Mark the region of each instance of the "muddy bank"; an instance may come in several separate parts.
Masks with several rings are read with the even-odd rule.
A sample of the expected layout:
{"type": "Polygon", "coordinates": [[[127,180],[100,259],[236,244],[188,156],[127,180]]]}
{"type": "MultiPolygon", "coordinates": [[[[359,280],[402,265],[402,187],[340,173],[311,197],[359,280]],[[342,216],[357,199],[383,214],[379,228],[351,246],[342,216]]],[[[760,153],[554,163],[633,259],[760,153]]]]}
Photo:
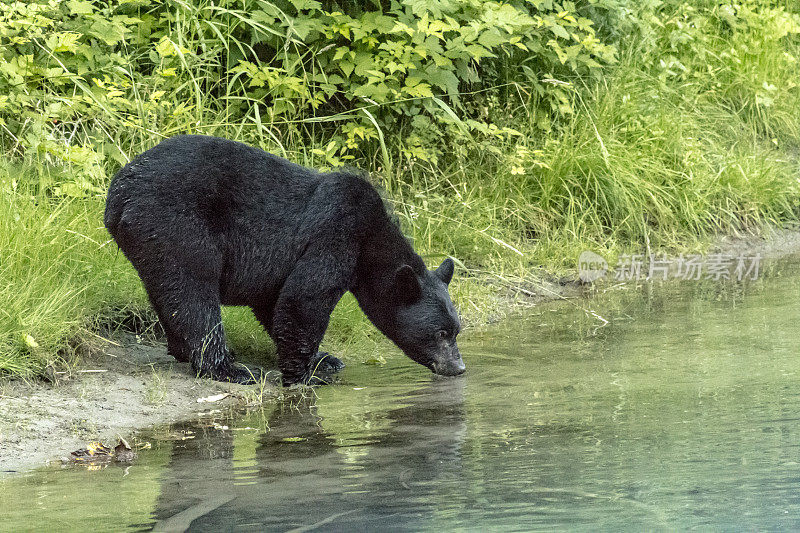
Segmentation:
{"type": "MultiPolygon", "coordinates": [[[[79,368],[68,374],[55,375],[55,383],[0,382],[0,476],[10,475],[57,461],[92,441],[98,441],[113,446],[119,437],[129,438],[134,431],[160,424],[192,419],[210,410],[246,404],[279,394],[275,387],[266,390],[196,378],[187,364],[177,362],[167,355],[165,346],[142,344],[135,335],[125,335],[103,344],[92,356],[83,358],[79,368]],[[226,393],[225,399],[211,403],[198,400],[226,393]]],[[[577,276],[557,279],[537,276],[535,281],[496,280],[498,297],[509,307],[520,305],[530,306],[556,299],[568,299],[591,293],[591,288],[575,282],[577,276]]],[[[765,237],[725,237],[710,248],[713,253],[760,255],[763,259],[776,259],[800,252],[800,229],[775,231],[765,237]]]]}
{"type": "Polygon", "coordinates": [[[711,248],[711,252],[735,255],[743,254],[750,255],[760,254],[763,259],[778,259],[795,254],[800,253],[800,226],[794,228],[774,230],[763,236],[728,236],[720,238],[711,248]]]}
{"type": "Polygon", "coordinates": [[[133,430],[192,418],[209,410],[242,405],[256,400],[262,391],[251,387],[196,378],[188,363],[178,363],[167,354],[164,346],[143,344],[133,335],[123,335],[113,339],[81,362],[80,369],[54,375],[54,383],[40,383],[8,382],[0,386],[0,476],[28,470],[68,456],[91,441],[99,441],[113,447],[121,436],[127,439],[133,430]],[[206,400],[222,394],[228,394],[223,398],[212,402],[206,400]]]}
{"type": "MultiPolygon", "coordinates": [[[[613,269],[605,274],[596,284],[584,283],[579,279],[577,258],[575,258],[574,274],[560,277],[551,276],[544,272],[532,280],[522,280],[492,279],[491,281],[504,289],[503,293],[498,295],[501,299],[510,297],[517,303],[529,306],[557,299],[566,299],[591,296],[597,288],[613,287],[616,283],[613,278],[613,269]]],[[[793,228],[772,230],[761,235],[735,235],[723,236],[715,240],[701,256],[710,257],[713,253],[735,258],[743,255],[751,259],[757,255],[760,261],[772,261],[800,253],[800,226],[793,228]]],[[[676,257],[666,253],[668,259],[673,261],[669,271],[673,272],[677,266],[676,257]]],[[[643,249],[642,254],[647,255],[643,249]]]]}

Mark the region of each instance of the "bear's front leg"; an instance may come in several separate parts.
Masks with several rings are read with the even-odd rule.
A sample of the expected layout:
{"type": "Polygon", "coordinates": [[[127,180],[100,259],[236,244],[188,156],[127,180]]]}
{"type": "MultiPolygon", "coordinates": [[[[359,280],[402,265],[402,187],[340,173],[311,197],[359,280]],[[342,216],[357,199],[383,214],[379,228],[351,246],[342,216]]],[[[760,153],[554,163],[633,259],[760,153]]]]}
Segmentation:
{"type": "MultiPolygon", "coordinates": [[[[310,365],[311,373],[315,375],[329,376],[340,371],[345,367],[345,363],[338,358],[326,352],[319,351],[311,358],[310,365]]],[[[275,331],[273,322],[274,318],[274,307],[258,306],[251,307],[254,314],[273,340],[277,338],[275,331]]]]}
{"type": "Polygon", "coordinates": [[[309,384],[314,373],[328,373],[334,369],[340,369],[344,366],[341,360],[317,351],[329,321],[330,315],[347,288],[349,262],[338,259],[331,252],[315,255],[308,255],[301,259],[285,283],[276,302],[271,331],[278,353],[278,363],[283,376],[283,384],[288,386],[297,383],[309,384]],[[319,372],[322,368],[329,372],[319,372]]]}

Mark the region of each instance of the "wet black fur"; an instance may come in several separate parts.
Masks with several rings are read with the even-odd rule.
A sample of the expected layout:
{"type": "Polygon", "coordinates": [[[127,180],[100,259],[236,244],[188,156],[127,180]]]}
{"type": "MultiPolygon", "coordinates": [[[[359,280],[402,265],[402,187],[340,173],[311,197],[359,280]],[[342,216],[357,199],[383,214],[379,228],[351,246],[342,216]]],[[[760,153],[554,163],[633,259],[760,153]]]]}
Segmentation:
{"type": "Polygon", "coordinates": [[[243,144],[214,137],[178,135],[145,152],[121,169],[110,184],[104,221],[110,233],[137,270],[167,335],[169,352],[178,360],[191,362],[198,374],[221,380],[252,382],[251,370],[233,363],[221,322],[220,305],[249,305],[277,345],[279,363],[285,385],[308,380],[333,308],[346,291],[352,291],[370,320],[414,359],[434,369],[443,367],[432,343],[448,334],[447,357],[460,359],[455,341],[459,321],[445,288],[452,275],[452,262],[431,273],[389,217],[377,191],[364,179],[352,172],[320,173],[243,144]]]}

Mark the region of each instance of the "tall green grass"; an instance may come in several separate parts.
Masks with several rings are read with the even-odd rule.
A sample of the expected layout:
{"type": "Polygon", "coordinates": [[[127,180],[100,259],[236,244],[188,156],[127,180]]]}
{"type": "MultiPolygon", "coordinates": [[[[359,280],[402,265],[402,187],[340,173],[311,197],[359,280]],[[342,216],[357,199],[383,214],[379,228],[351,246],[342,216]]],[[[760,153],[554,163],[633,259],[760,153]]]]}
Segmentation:
{"type": "Polygon", "coordinates": [[[80,199],[63,199],[37,193],[37,187],[32,185],[31,178],[45,178],[45,172],[30,168],[0,165],[0,372],[20,377],[30,377],[42,371],[48,363],[65,360],[79,341],[79,332],[97,331],[100,319],[110,319],[109,310],[113,304],[120,309],[143,304],[142,292],[133,272],[118,257],[102,224],[102,198],[80,199]]]}

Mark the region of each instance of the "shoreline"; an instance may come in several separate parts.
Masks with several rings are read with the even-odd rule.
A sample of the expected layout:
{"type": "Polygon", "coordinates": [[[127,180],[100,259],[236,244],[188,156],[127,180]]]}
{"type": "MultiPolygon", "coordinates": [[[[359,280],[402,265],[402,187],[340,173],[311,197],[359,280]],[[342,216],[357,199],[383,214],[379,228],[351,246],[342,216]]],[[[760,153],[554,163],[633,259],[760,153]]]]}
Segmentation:
{"type": "Polygon", "coordinates": [[[269,394],[267,390],[259,391],[256,386],[246,386],[196,378],[188,363],[179,363],[166,353],[165,345],[142,343],[136,335],[124,333],[107,342],[105,347],[82,359],[81,368],[55,378],[55,382],[6,382],[0,386],[0,479],[69,458],[71,452],[86,447],[88,443],[98,441],[113,448],[121,438],[128,439],[131,433],[154,426],[193,419],[212,409],[227,409],[248,404],[258,393],[269,394]]]}
{"type": "MultiPolygon", "coordinates": [[[[51,383],[10,381],[0,383],[0,479],[51,464],[96,440],[113,448],[119,439],[153,426],[191,420],[213,409],[225,409],[257,403],[267,397],[277,397],[281,391],[269,384],[263,389],[196,378],[188,363],[179,363],[166,354],[165,344],[145,343],[135,334],[123,334],[105,341],[104,345],[81,359],[80,367],[67,374],[54,375],[51,383]],[[225,395],[220,400],[198,402],[220,395],[225,395]]],[[[743,254],[760,254],[763,259],[775,260],[800,252],[800,229],[780,229],[761,236],[727,236],[719,239],[709,247],[708,253],[743,254]]],[[[590,285],[584,286],[572,280],[542,279],[519,286],[512,284],[504,288],[507,308],[528,307],[556,300],[567,300],[585,295],[590,285]]]]}

